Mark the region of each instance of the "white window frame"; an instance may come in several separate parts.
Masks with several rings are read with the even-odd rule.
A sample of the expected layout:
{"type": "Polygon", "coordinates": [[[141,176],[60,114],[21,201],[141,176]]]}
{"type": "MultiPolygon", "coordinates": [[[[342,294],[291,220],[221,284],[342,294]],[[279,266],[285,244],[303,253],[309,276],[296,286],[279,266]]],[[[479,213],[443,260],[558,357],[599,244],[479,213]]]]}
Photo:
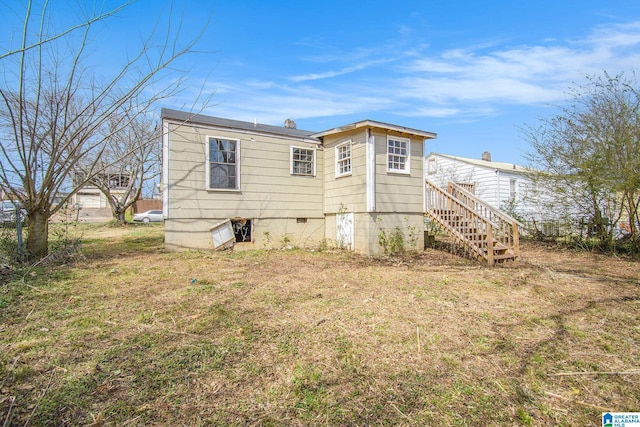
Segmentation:
{"type": "Polygon", "coordinates": [[[206,186],[206,190],[211,191],[239,191],[241,187],[240,165],[241,142],[239,139],[220,136],[206,136],[206,157],[205,162],[206,186]],[[211,187],[211,170],[210,149],[211,139],[216,140],[223,140],[235,142],[236,146],[235,153],[235,162],[236,184],[235,188],[219,188],[211,187]]]}
{"type": "Polygon", "coordinates": [[[339,144],[335,148],[335,176],[338,177],[348,176],[352,175],[353,162],[352,161],[352,140],[349,140],[339,144]],[[348,146],[348,156],[341,159],[339,157],[340,150],[348,146]],[[342,172],[343,168],[343,163],[345,163],[348,162],[348,171],[342,172]]]}
{"type": "Polygon", "coordinates": [[[407,138],[403,138],[394,136],[387,136],[387,154],[386,158],[387,172],[389,173],[410,174],[410,162],[411,140],[407,138]],[[394,143],[394,147],[390,147],[391,141],[396,142],[405,143],[405,148],[406,154],[403,154],[395,152],[398,147],[394,143]],[[402,158],[404,161],[404,169],[392,168],[391,165],[393,163],[398,163],[402,158]],[[390,148],[393,148],[393,152],[391,152],[390,148]]]}
{"type": "Polygon", "coordinates": [[[295,146],[290,146],[290,174],[296,176],[309,176],[316,177],[316,169],[317,156],[316,149],[307,147],[295,146]],[[294,164],[296,160],[294,160],[294,151],[296,149],[308,151],[312,152],[313,158],[311,163],[312,169],[311,173],[309,174],[304,173],[294,172],[294,164]]]}

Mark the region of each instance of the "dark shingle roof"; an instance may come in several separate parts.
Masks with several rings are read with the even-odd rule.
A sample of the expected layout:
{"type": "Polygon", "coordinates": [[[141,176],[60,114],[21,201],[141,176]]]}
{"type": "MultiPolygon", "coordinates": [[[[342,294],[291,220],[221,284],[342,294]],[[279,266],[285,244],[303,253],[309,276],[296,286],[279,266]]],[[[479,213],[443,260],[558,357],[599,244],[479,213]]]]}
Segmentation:
{"type": "Polygon", "coordinates": [[[252,132],[286,136],[296,138],[301,138],[319,142],[319,139],[310,136],[317,132],[289,128],[282,126],[277,126],[241,121],[210,116],[163,108],[161,114],[162,119],[168,119],[181,122],[216,126],[217,127],[238,130],[236,129],[252,132]]]}

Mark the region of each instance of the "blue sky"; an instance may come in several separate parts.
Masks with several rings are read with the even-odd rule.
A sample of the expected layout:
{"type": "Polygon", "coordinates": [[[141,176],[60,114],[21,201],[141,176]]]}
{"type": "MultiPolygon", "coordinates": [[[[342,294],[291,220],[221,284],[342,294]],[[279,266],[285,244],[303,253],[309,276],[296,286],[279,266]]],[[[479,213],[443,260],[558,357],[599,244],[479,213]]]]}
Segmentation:
{"type": "MultiPolygon", "coordinates": [[[[201,112],[215,116],[280,125],[288,118],[295,120],[299,128],[320,131],[367,118],[438,133],[438,139],[429,142],[426,151],[478,158],[483,151],[491,151],[494,160],[524,164],[523,154],[531,150],[518,128],[558,112],[570,86],[584,84],[586,75],[632,73],[640,62],[640,5],[637,0],[581,1],[406,1],[263,1],[223,0],[211,1],[173,1],[174,15],[182,17],[182,36],[187,38],[211,19],[197,45],[198,53],[182,60],[180,66],[189,72],[182,93],[163,102],[163,107],[200,110],[198,92],[213,96],[201,112]]],[[[158,15],[169,10],[167,0],[138,0],[96,34],[100,48],[92,54],[97,68],[113,66],[119,53],[126,51],[157,22],[158,15]]],[[[69,10],[84,2],[57,0],[69,10]]],[[[106,1],[108,7],[117,1],[106,1]]]]}

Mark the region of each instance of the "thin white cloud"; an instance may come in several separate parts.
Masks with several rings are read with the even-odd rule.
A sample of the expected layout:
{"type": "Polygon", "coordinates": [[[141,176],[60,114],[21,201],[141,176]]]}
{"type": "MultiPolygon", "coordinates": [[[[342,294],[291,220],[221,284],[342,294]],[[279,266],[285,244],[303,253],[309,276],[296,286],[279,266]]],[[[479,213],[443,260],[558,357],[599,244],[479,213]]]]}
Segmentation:
{"type": "Polygon", "coordinates": [[[424,57],[411,62],[404,70],[405,77],[399,80],[399,97],[428,100],[443,104],[463,102],[500,102],[518,104],[528,104],[557,102],[565,97],[564,92],[572,84],[591,74],[597,74],[605,70],[613,74],[627,70],[638,64],[640,41],[640,22],[598,28],[583,40],[566,42],[564,45],[556,41],[552,46],[525,46],[500,50],[494,46],[492,50],[482,49],[457,49],[446,51],[436,56],[424,57]]]}
{"type": "Polygon", "coordinates": [[[333,46],[315,46],[324,53],[320,54],[306,55],[299,57],[300,60],[312,63],[333,63],[331,62],[341,63],[346,60],[353,61],[365,61],[373,55],[380,51],[379,49],[365,48],[358,48],[346,52],[341,48],[333,46]]]}
{"type": "Polygon", "coordinates": [[[407,117],[424,117],[443,118],[456,116],[461,113],[461,109],[455,108],[448,108],[444,107],[440,108],[436,107],[428,107],[424,108],[419,108],[405,112],[400,114],[407,117]]]}
{"type": "Polygon", "coordinates": [[[596,46],[601,46],[611,48],[616,48],[634,46],[640,45],[640,22],[631,22],[633,23],[620,24],[613,26],[600,26],[596,28],[588,39],[588,42],[596,46]]]}
{"type": "Polygon", "coordinates": [[[335,71],[329,71],[321,73],[313,73],[291,77],[290,80],[296,82],[300,82],[330,78],[347,74],[362,70],[369,67],[393,61],[393,59],[384,59],[382,60],[375,60],[362,63],[335,71]]]}
{"type": "Polygon", "coordinates": [[[300,119],[318,117],[327,117],[361,113],[365,115],[372,111],[384,110],[390,106],[390,100],[378,97],[373,94],[360,93],[354,92],[349,95],[345,96],[344,92],[319,89],[311,86],[295,86],[279,85],[268,81],[242,86],[237,86],[233,94],[222,94],[216,98],[216,103],[205,108],[203,112],[215,116],[232,117],[239,120],[253,121],[255,117],[261,123],[280,125],[287,118],[300,119]],[[261,90],[267,86],[270,90],[261,90]],[[347,97],[349,102],[344,102],[347,97]]]}
{"type": "Polygon", "coordinates": [[[399,96],[407,99],[424,100],[428,102],[443,105],[463,102],[467,104],[471,103],[502,102],[518,104],[526,104],[552,102],[562,99],[564,86],[547,87],[533,84],[513,78],[498,77],[494,78],[468,78],[464,79],[448,78],[426,78],[412,77],[402,79],[398,91],[399,96]]]}
{"type": "Polygon", "coordinates": [[[489,105],[465,105],[461,104],[457,107],[444,107],[433,106],[421,107],[414,104],[410,104],[394,110],[397,115],[405,117],[414,117],[438,119],[455,119],[455,122],[461,123],[464,122],[473,122],[483,118],[494,117],[499,114],[499,111],[489,105]]]}

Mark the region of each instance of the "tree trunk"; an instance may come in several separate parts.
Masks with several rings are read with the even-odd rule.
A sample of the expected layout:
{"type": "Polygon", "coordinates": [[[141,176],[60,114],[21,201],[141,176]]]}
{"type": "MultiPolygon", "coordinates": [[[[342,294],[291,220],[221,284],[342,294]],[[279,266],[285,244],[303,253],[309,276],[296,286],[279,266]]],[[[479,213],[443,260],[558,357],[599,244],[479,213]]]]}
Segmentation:
{"type": "Polygon", "coordinates": [[[126,215],[126,210],[116,207],[117,208],[112,207],[112,213],[113,219],[119,223],[120,225],[124,225],[126,224],[125,213],[126,215]]]}
{"type": "Polygon", "coordinates": [[[640,219],[638,210],[639,208],[638,203],[636,203],[636,199],[635,194],[631,193],[632,194],[627,194],[628,210],[628,216],[631,236],[634,238],[638,238],[638,224],[640,223],[640,219]]]}
{"type": "Polygon", "coordinates": [[[27,247],[28,256],[37,259],[44,258],[48,253],[48,225],[49,215],[42,210],[35,210],[27,213],[29,226],[28,230],[27,247]]]}
{"type": "Polygon", "coordinates": [[[598,209],[596,210],[595,227],[595,236],[599,241],[603,245],[607,245],[610,241],[610,234],[607,229],[607,225],[605,221],[605,216],[603,216],[601,211],[598,209]]]}

